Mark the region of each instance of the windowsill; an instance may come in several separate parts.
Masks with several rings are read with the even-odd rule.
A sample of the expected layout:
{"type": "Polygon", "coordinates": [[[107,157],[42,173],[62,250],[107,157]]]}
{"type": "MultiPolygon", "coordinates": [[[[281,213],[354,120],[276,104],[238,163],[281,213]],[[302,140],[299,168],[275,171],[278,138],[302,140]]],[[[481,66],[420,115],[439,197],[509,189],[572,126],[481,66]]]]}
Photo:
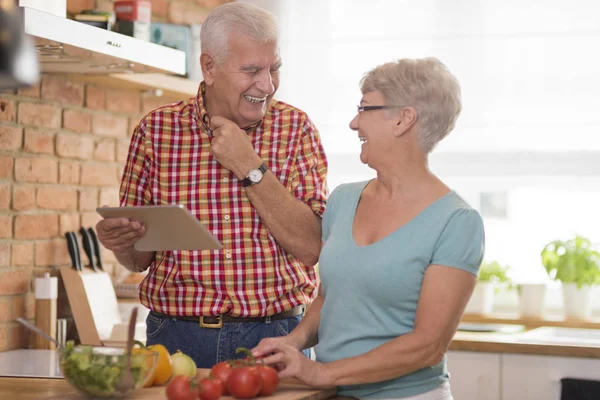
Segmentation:
{"type": "Polygon", "coordinates": [[[600,329],[600,315],[595,315],[589,320],[565,319],[561,312],[555,312],[549,311],[542,318],[530,317],[521,317],[517,311],[498,311],[488,315],[468,314],[464,315],[460,322],[477,323],[511,324],[524,325],[527,329],[531,329],[544,326],[566,327],[573,328],[579,328],[600,329]]]}

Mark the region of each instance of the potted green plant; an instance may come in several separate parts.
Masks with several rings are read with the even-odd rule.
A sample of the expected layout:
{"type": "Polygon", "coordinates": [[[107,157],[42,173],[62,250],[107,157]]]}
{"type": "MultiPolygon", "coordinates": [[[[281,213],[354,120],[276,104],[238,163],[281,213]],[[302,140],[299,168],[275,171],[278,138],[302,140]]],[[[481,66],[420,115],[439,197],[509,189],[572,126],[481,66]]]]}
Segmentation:
{"type": "Polygon", "coordinates": [[[477,284],[469,301],[465,310],[466,314],[489,314],[492,312],[495,292],[499,287],[504,285],[509,289],[513,289],[513,283],[508,274],[510,270],[510,266],[506,265],[502,265],[497,261],[493,260],[483,262],[479,270],[477,284]]]}
{"type": "Polygon", "coordinates": [[[565,316],[580,319],[589,319],[591,315],[591,288],[600,283],[600,254],[596,248],[587,238],[577,235],[573,238],[565,241],[557,240],[548,243],[541,252],[541,260],[550,278],[562,283],[565,316]]]}

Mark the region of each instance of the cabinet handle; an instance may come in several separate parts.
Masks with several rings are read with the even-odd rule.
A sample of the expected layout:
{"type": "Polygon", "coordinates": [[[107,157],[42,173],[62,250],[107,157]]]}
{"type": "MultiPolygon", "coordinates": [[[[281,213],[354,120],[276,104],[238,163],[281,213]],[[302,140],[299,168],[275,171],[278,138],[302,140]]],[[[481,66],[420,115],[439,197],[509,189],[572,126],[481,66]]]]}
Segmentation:
{"type": "Polygon", "coordinates": [[[64,47],[62,46],[64,45],[51,45],[45,44],[47,45],[39,45],[35,46],[35,47],[38,52],[47,51],[51,51],[49,52],[56,51],[62,51],[64,47]]]}
{"type": "Polygon", "coordinates": [[[134,63],[130,63],[124,62],[126,63],[113,63],[108,65],[107,67],[108,69],[123,68],[128,69],[132,69],[136,66],[135,65],[134,63]]]}
{"type": "Polygon", "coordinates": [[[121,47],[121,44],[117,42],[109,40],[106,43],[111,46],[116,47],[121,47]]]}

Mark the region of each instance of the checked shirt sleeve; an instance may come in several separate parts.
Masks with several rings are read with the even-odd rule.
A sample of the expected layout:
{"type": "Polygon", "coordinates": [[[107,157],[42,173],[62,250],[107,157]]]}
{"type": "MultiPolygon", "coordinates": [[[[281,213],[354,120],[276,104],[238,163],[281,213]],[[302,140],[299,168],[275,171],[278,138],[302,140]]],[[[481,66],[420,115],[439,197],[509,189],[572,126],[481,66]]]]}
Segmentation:
{"type": "Polygon", "coordinates": [[[299,143],[296,159],[295,167],[292,179],[292,186],[294,196],[309,205],[315,214],[322,217],[324,212],[328,193],[327,183],[326,179],[328,164],[318,131],[309,118],[306,118],[303,127],[302,136],[299,143]]]}
{"type": "Polygon", "coordinates": [[[152,193],[150,186],[150,176],[152,157],[152,144],[146,133],[146,126],[143,120],[134,130],[131,140],[128,154],[121,182],[120,191],[120,202],[121,206],[136,206],[153,204],[152,193]]]}

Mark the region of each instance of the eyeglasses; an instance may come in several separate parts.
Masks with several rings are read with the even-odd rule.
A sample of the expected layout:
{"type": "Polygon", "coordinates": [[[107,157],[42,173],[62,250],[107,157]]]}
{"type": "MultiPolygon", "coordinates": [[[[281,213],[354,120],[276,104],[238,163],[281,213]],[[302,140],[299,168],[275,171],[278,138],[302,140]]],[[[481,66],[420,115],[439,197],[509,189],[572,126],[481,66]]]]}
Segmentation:
{"type": "Polygon", "coordinates": [[[367,111],[371,111],[376,110],[385,109],[402,108],[403,106],[392,105],[388,106],[384,105],[380,105],[376,106],[357,106],[357,111],[360,115],[361,112],[367,111]]]}

